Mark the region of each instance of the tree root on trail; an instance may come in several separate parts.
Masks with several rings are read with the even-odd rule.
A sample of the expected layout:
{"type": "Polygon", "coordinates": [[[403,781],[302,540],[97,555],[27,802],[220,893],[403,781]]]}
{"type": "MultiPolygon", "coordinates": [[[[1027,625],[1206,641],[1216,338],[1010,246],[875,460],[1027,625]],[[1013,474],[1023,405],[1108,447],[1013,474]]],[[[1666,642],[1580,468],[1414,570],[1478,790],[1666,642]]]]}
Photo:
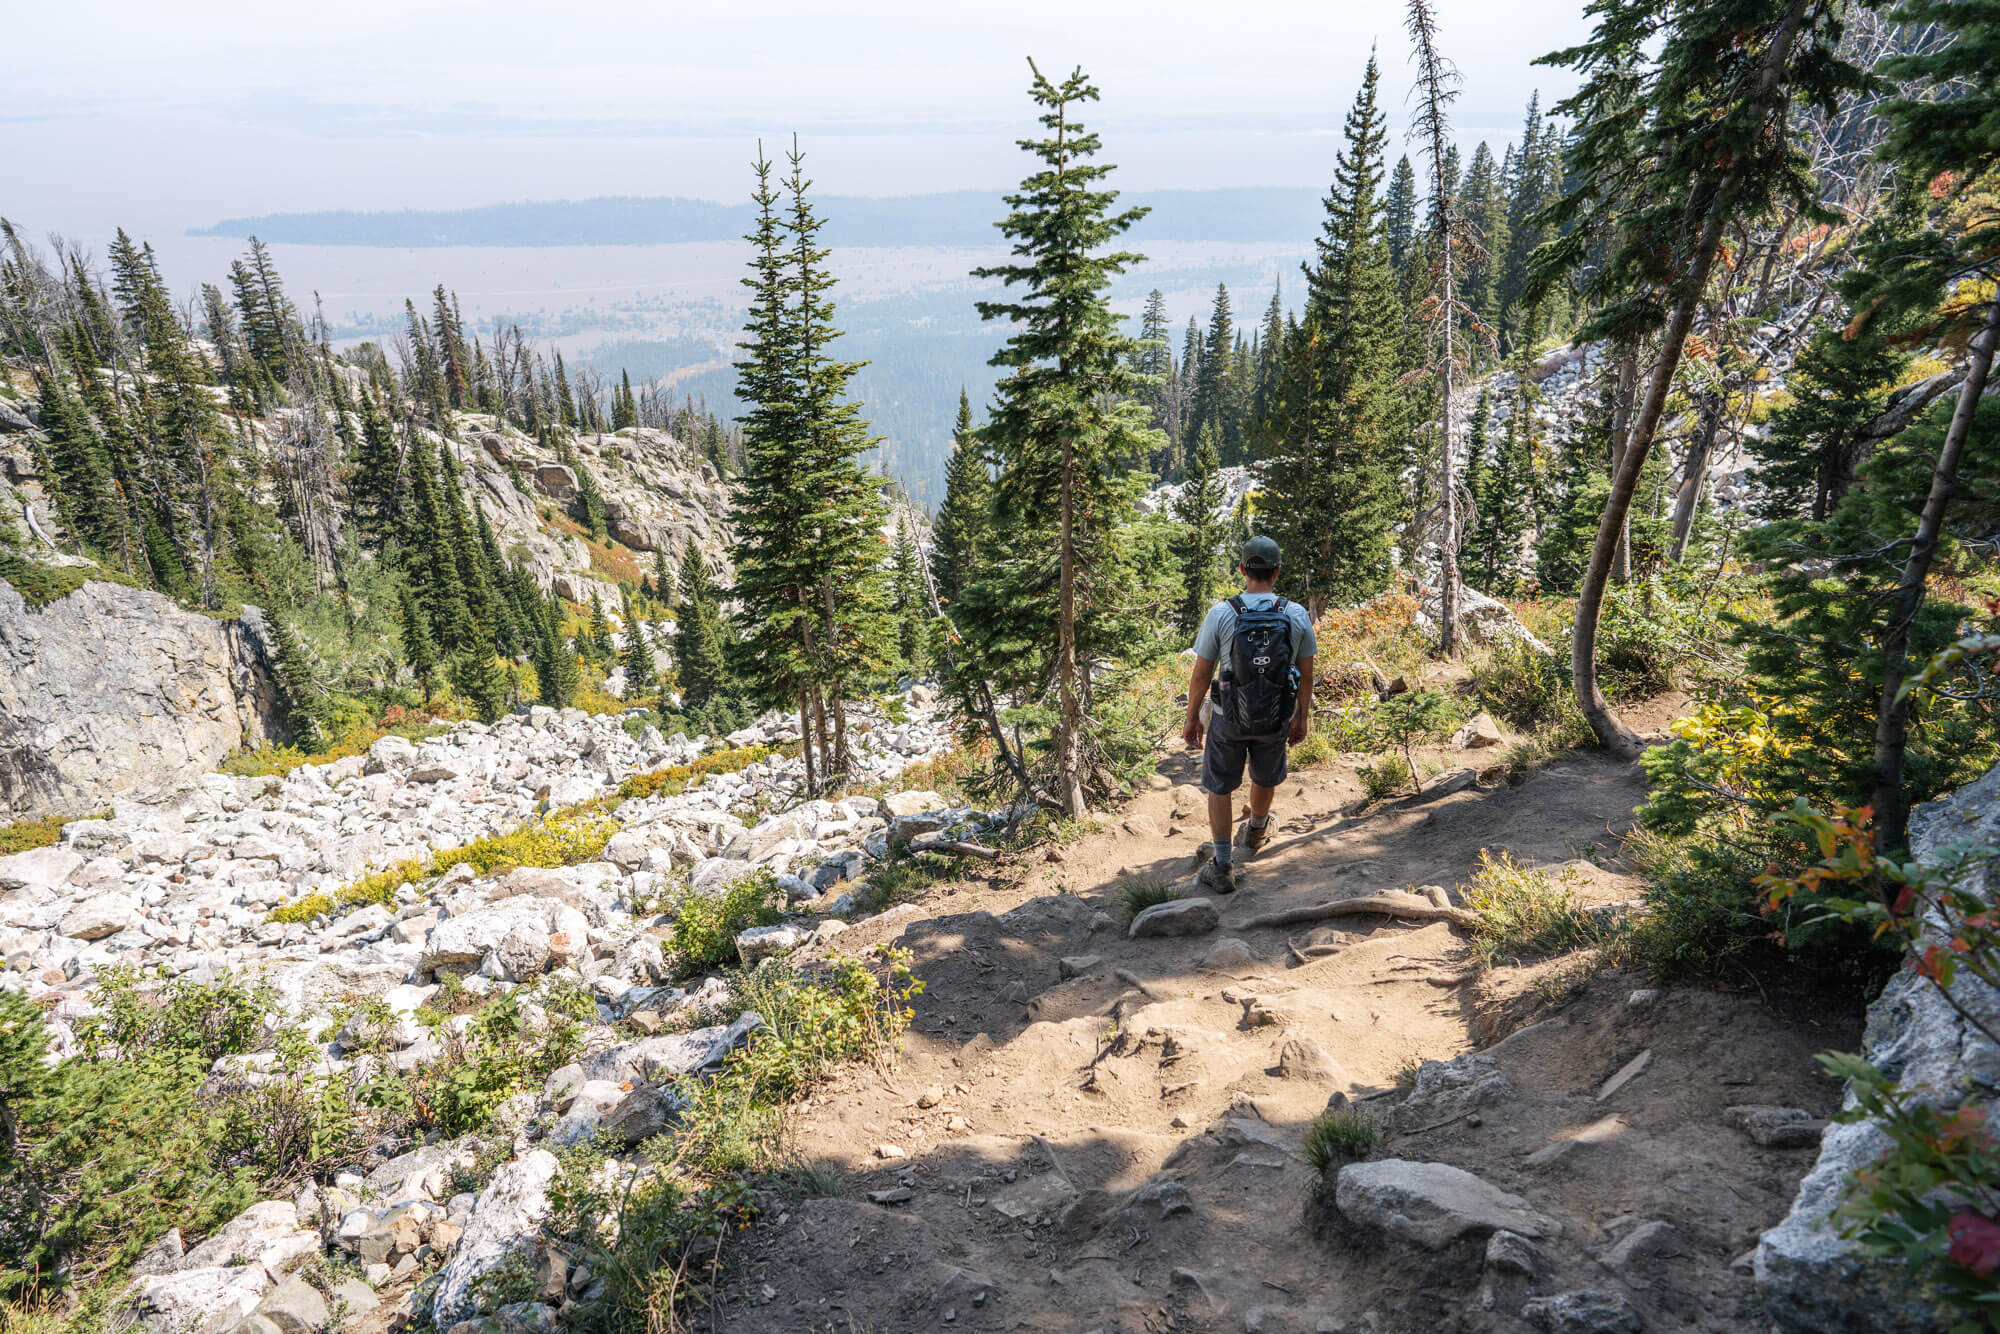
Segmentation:
{"type": "Polygon", "coordinates": [[[921,836],[910,841],[908,847],[911,853],[935,852],[965,855],[987,860],[996,860],[1004,854],[999,850],[967,841],[938,838],[931,836],[921,836]]]}
{"type": "Polygon", "coordinates": [[[1285,910],[1253,917],[1233,925],[1237,931],[1265,927],[1283,927],[1347,916],[1364,915],[1380,915],[1426,921],[1444,921],[1468,930],[1476,928],[1480,921],[1479,915],[1463,909],[1440,905],[1413,896],[1391,895],[1367,895],[1313,906],[1285,910]]]}

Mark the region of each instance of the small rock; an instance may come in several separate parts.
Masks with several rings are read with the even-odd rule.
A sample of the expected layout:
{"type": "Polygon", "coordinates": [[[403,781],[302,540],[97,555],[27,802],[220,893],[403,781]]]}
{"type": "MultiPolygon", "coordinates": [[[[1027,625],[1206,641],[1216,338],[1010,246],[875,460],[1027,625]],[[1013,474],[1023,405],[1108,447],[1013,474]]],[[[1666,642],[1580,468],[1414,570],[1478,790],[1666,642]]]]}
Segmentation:
{"type": "Polygon", "coordinates": [[[1134,917],[1128,930],[1128,938],[1202,935],[1217,930],[1220,923],[1219,911],[1211,900],[1199,898],[1168,900],[1147,908],[1134,917]]]}
{"type": "Polygon", "coordinates": [[[1206,971],[1232,971],[1255,964],[1255,956],[1245,941],[1234,937],[1225,937],[1214,943],[1199,960],[1199,967],[1206,971]]]}
{"type": "Polygon", "coordinates": [[[1093,954],[1089,955],[1067,956],[1058,960],[1058,976],[1065,980],[1084,976],[1099,966],[1103,961],[1103,956],[1093,954]]]}
{"type": "Polygon", "coordinates": [[[1330,1057],[1321,1046],[1309,1038],[1294,1036],[1286,1039],[1280,1050],[1277,1067],[1280,1078],[1316,1081],[1332,1081],[1340,1074],[1330,1057]]]}
{"type": "Polygon", "coordinates": [[[1562,1226],[1518,1196],[1505,1192],[1469,1172],[1440,1163],[1386,1160],[1349,1164],[1340,1169],[1336,1182],[1336,1206],[1349,1220],[1432,1250],[1441,1250],[1462,1236],[1486,1236],[1503,1229],[1534,1239],[1558,1234],[1562,1226]]]}
{"type": "Polygon", "coordinates": [[[1505,1229],[1494,1231],[1489,1238],[1485,1253],[1485,1266],[1487,1271],[1531,1277],[1536,1273],[1540,1263],[1540,1253],[1528,1239],[1505,1229]]]}
{"type": "Polygon", "coordinates": [[[1603,1262],[1607,1267],[1630,1278],[1626,1271],[1646,1268],[1664,1260],[1686,1254],[1686,1245],[1681,1235],[1671,1224],[1656,1220],[1643,1223],[1605,1252],[1603,1262]]]}
{"type": "Polygon", "coordinates": [[[933,1085],[920,1094],[917,1100],[917,1107],[924,1109],[934,1108],[939,1105],[943,1098],[943,1092],[941,1086],[933,1085]]]}
{"type": "Polygon", "coordinates": [[[1460,749],[1484,748],[1503,744],[1504,737],[1493,718],[1486,711],[1481,711],[1459,729],[1452,738],[1452,745],[1460,749]]]}
{"type": "Polygon", "coordinates": [[[1815,1147],[1820,1144],[1827,1123],[1803,1109],[1763,1105],[1741,1105],[1726,1108],[1723,1117],[1725,1123],[1738,1130],[1762,1147],[1783,1149],[1815,1147]]]}
{"type": "Polygon", "coordinates": [[[887,1143],[877,1145],[874,1151],[877,1158],[884,1160],[898,1160],[907,1159],[908,1153],[898,1145],[887,1143]]]}
{"type": "Polygon", "coordinates": [[[1647,988],[1634,990],[1628,998],[1628,1006],[1636,1008],[1648,1006],[1656,1002],[1663,993],[1660,989],[1647,988]]]}
{"type": "Polygon", "coordinates": [[[1641,1319],[1626,1295],[1615,1291],[1578,1291],[1529,1300],[1522,1309],[1522,1318],[1550,1334],[1642,1334],[1641,1319]]]}
{"type": "Polygon", "coordinates": [[[879,1205],[898,1205],[910,1202],[914,1197],[914,1192],[910,1187],[900,1187],[870,1192],[867,1197],[871,1203],[879,1205]]]}
{"type": "Polygon", "coordinates": [[[1596,1095],[1596,1100],[1602,1103],[1644,1072],[1650,1064],[1653,1052],[1650,1048],[1643,1051],[1605,1081],[1596,1095]]]}

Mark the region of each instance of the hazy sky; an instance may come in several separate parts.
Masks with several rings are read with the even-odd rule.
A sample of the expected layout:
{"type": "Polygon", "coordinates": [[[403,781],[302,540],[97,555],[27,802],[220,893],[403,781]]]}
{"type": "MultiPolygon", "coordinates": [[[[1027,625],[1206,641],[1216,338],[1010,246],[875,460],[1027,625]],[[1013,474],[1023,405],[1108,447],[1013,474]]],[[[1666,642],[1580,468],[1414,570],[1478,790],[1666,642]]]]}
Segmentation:
{"type": "MultiPolygon", "coordinates": [[[[37,233],[58,228],[99,245],[113,225],[157,233],[248,214],[330,208],[428,208],[618,194],[742,198],[755,140],[801,135],[822,192],[879,195],[1004,186],[1023,174],[1015,139],[1033,129],[1025,88],[1030,54],[1052,75],[1082,63],[1104,92],[1088,116],[1126,188],[1324,184],[1371,43],[1379,43],[1393,157],[1401,150],[1410,73],[1399,5],[1349,0],[1214,0],[1210,3],[1038,0],[969,5],[943,0],[823,4],[738,0],[724,13],[675,1],[359,0],[298,5],[260,0],[68,0],[12,6],[0,52],[0,211],[37,233]]],[[[1530,67],[1531,60],[1582,35],[1581,0],[1440,0],[1441,43],[1466,76],[1455,116],[1462,143],[1511,138],[1531,89],[1542,88],[1545,105],[1570,87],[1566,72],[1530,67]]]]}

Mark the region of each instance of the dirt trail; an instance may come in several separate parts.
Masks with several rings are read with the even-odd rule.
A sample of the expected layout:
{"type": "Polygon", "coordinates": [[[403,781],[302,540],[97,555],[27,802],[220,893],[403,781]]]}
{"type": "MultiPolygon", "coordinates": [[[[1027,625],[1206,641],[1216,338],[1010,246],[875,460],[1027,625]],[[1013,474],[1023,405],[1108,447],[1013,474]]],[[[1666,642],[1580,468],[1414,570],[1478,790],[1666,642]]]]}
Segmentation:
{"type": "MultiPolygon", "coordinates": [[[[1128,940],[1118,906],[1119,881],[1131,874],[1183,878],[1205,833],[1192,756],[1163,758],[1154,784],[1100,829],[1019,877],[947,886],[837,939],[844,951],[879,940],[912,948],[925,988],[900,1060],[888,1071],[855,1070],[816,1096],[800,1116],[799,1151],[849,1173],[845,1197],[779,1200],[737,1249],[713,1328],[733,1330],[1217,1330],[1312,1334],[1530,1330],[1520,1315],[1530,1295],[1592,1290],[1618,1295],[1639,1324],[1571,1324],[1559,1329],[1757,1330],[1750,1277],[1733,1263],[1784,1211],[1810,1151],[1762,1148],[1723,1123],[1726,1106],[1768,1102],[1827,1114],[1838,1094],[1811,1056],[1852,1036],[1837,1020],[1789,1020],[1752,997],[1678,988],[1633,1000],[1645,979],[1611,972],[1581,983],[1562,961],[1479,972],[1463,931],[1373,916],[1281,929],[1240,929],[1255,914],[1412,885],[1442,885],[1456,898],[1487,848],[1539,867],[1573,866],[1585,901],[1608,904],[1636,898],[1637,882],[1612,866],[1643,782],[1634,769],[1592,756],[1552,762],[1513,789],[1497,783],[1360,810],[1352,765],[1299,771],[1279,797],[1280,835],[1246,868],[1214,934],[1128,940]],[[1538,1243],[1532,1278],[1487,1266],[1483,1236],[1427,1251],[1308,1206],[1315,1175],[1300,1155],[1303,1128],[1341,1097],[1371,1108],[1387,1131],[1371,1157],[1451,1163],[1525,1198],[1562,1227],[1538,1243]],[[1398,1088],[1399,1072],[1484,1048],[1487,1056],[1426,1069],[1414,1092],[1398,1088]],[[1606,1097],[1600,1086],[1645,1052],[1641,1072],[1606,1097]]],[[[1489,752],[1442,753],[1460,767],[1489,752]]]]}

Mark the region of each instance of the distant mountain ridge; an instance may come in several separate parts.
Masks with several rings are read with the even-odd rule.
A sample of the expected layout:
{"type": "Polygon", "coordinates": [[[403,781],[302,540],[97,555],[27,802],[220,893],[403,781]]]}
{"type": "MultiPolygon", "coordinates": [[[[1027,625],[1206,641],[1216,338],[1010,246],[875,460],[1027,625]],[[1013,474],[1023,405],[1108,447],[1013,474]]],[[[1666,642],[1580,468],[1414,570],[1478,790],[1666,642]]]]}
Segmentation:
{"type": "MultiPolygon", "coordinates": [[[[518,202],[455,210],[377,212],[337,211],[276,214],[224,220],[189,232],[190,236],[257,237],[268,243],[414,248],[453,246],[523,247],[662,244],[737,240],[751,227],[751,206],[673,197],[608,197],[575,201],[518,202]]],[[[1292,242],[1315,233],[1323,215],[1319,190],[1300,187],[1248,187],[1227,189],[1129,192],[1120,201],[1152,210],[1127,236],[1134,241],[1292,242]]],[[[821,238],[829,244],[849,246],[982,246],[1002,243],[995,225],[1008,211],[999,192],[962,191],[890,198],[825,197],[815,201],[827,224],[821,238]]]]}

